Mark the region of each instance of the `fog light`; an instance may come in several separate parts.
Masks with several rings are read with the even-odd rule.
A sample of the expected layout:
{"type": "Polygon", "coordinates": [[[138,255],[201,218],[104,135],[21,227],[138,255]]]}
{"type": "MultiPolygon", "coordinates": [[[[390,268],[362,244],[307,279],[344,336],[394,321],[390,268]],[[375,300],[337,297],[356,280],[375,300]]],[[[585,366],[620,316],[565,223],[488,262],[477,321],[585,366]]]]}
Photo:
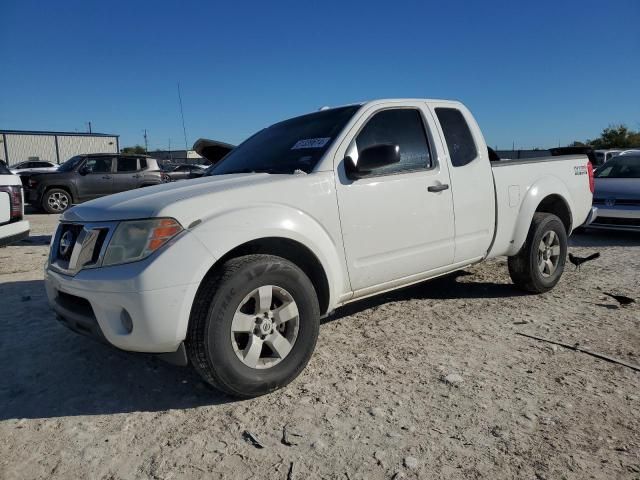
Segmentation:
{"type": "Polygon", "coordinates": [[[133,324],[132,319],[130,315],[127,311],[123,309],[120,316],[121,318],[121,323],[126,333],[129,334],[132,332],[133,328],[133,324]]]}

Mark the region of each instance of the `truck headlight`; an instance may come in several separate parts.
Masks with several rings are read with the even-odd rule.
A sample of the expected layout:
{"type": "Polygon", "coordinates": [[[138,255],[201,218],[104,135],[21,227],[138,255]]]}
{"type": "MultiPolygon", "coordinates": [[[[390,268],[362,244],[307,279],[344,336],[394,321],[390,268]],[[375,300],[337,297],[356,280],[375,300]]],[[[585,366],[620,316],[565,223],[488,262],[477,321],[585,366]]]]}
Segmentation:
{"type": "Polygon", "coordinates": [[[117,227],[109,243],[103,260],[102,265],[107,266],[139,261],[147,257],[161,247],[183,230],[182,226],[175,220],[171,218],[160,218],[156,219],[123,221],[117,227]]]}

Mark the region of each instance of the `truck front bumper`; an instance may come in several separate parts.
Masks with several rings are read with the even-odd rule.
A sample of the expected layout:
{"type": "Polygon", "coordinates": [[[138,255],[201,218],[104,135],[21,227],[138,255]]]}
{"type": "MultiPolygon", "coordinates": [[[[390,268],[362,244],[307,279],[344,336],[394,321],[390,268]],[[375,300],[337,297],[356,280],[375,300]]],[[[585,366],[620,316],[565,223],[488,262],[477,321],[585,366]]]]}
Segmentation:
{"type": "Polygon", "coordinates": [[[191,308],[201,279],[213,262],[213,258],[199,241],[189,232],[159,255],[137,262],[115,266],[82,270],[74,276],[62,274],[48,266],[45,271],[45,286],[49,303],[60,321],[75,332],[90,336],[126,351],[160,354],[179,352],[186,335],[191,308]]]}

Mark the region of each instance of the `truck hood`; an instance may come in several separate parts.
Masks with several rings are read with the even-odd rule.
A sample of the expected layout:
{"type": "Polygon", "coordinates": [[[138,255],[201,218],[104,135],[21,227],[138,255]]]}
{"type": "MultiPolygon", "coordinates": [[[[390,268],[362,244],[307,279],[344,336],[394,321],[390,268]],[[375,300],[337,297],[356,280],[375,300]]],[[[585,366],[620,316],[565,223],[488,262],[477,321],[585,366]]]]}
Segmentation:
{"type": "MultiPolygon", "coordinates": [[[[244,173],[204,177],[197,179],[151,186],[107,196],[75,206],[63,214],[62,220],[67,221],[90,222],[113,221],[160,217],[165,216],[175,218],[184,226],[189,225],[193,219],[199,219],[203,214],[203,210],[212,211],[222,204],[227,203],[224,199],[224,193],[229,191],[248,190],[245,196],[249,201],[256,200],[255,190],[267,185],[278,182],[288,182],[303,179],[306,175],[277,175],[262,173],[244,173]]],[[[270,192],[275,187],[269,186],[270,192]]]]}

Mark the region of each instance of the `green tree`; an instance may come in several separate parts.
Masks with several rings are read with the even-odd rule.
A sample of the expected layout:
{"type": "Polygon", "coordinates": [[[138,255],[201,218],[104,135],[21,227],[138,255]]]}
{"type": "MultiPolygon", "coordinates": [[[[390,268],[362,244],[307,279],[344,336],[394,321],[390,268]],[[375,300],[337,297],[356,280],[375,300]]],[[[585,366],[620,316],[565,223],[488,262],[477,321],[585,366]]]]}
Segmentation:
{"type": "Polygon", "coordinates": [[[128,154],[145,154],[146,152],[143,146],[137,145],[136,145],[132,147],[125,147],[121,149],[121,153],[128,154]]]}
{"type": "Polygon", "coordinates": [[[620,124],[616,125],[611,125],[603,130],[599,138],[587,140],[584,143],[579,141],[573,142],[572,146],[590,146],[595,149],[624,148],[640,147],[640,131],[636,131],[630,130],[625,124],[620,124]]]}

